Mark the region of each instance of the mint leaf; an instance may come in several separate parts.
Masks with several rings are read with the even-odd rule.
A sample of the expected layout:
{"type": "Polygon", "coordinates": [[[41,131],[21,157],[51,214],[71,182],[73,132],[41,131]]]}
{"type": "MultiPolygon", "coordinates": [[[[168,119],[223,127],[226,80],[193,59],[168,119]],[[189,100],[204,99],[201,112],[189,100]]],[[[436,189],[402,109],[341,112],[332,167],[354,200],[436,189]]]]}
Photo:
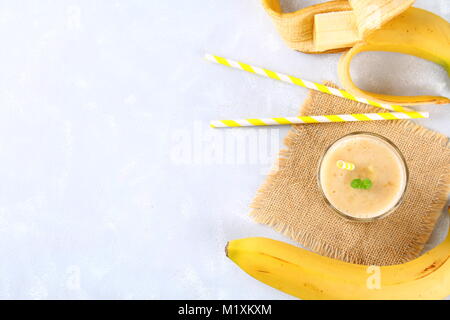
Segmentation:
{"type": "Polygon", "coordinates": [[[360,189],[362,184],[362,180],[360,179],[354,179],[353,181],[352,179],[351,186],[352,188],[356,189],[360,189]]]}
{"type": "Polygon", "coordinates": [[[371,188],[373,184],[371,180],[367,178],[367,179],[362,180],[360,179],[356,179],[352,180],[351,185],[352,188],[357,189],[362,189],[367,190],[371,188]]]}
{"type": "Polygon", "coordinates": [[[369,179],[364,179],[362,182],[362,188],[366,190],[370,189],[372,186],[373,185],[371,180],[369,179]]]}

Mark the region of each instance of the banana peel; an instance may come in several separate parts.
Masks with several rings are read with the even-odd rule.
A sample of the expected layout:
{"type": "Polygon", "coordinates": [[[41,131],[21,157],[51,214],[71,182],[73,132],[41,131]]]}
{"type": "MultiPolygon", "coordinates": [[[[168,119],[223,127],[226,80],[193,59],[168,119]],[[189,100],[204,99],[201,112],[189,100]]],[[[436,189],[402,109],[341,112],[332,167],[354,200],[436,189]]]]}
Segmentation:
{"type": "Polygon", "coordinates": [[[280,1],[278,0],[262,0],[262,4],[269,15],[272,19],[279,33],[288,46],[296,50],[306,53],[330,53],[341,52],[347,48],[338,48],[327,50],[317,50],[314,44],[314,16],[317,14],[332,12],[352,10],[348,2],[349,1],[332,1],[319,4],[313,5],[291,13],[284,13],[281,8],[280,1]]]}
{"type": "Polygon", "coordinates": [[[372,32],[380,28],[392,19],[405,11],[414,4],[414,0],[348,0],[354,12],[358,31],[361,38],[365,38],[372,32]]]}
{"type": "Polygon", "coordinates": [[[272,287],[299,298],[304,299],[349,299],[353,300],[430,299],[442,299],[450,295],[450,232],[444,242],[416,259],[403,264],[381,267],[353,264],[322,256],[306,250],[275,240],[264,238],[249,238],[230,241],[226,247],[226,255],[243,270],[251,276],[272,287]]]}
{"type": "Polygon", "coordinates": [[[450,103],[450,99],[442,96],[399,96],[375,93],[363,90],[357,87],[352,80],[350,73],[350,65],[353,58],[359,53],[369,51],[381,51],[396,52],[416,56],[442,65],[450,76],[450,24],[444,19],[428,11],[417,8],[410,8],[387,23],[381,28],[369,34],[363,41],[359,42],[341,57],[338,67],[338,72],[341,83],[348,92],[357,96],[373,100],[380,103],[403,105],[444,104],[450,103]]]}

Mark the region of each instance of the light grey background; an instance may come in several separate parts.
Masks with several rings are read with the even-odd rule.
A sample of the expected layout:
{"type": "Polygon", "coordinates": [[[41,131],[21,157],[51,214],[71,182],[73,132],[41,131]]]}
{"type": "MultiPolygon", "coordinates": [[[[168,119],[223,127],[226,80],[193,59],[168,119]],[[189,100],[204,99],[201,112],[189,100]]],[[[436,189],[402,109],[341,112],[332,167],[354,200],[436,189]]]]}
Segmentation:
{"type": "MultiPolygon", "coordinates": [[[[208,120],[224,118],[295,115],[306,94],[304,89],[211,64],[201,58],[205,52],[226,56],[319,82],[327,80],[337,81],[336,71],[339,55],[307,55],[292,51],[281,41],[258,0],[159,1],[153,0],[8,0],[0,3],[0,298],[49,299],[53,298],[124,299],[132,298],[211,299],[284,299],[290,297],[252,279],[225,258],[223,249],[228,240],[242,237],[263,236],[289,241],[269,228],[253,223],[248,216],[250,202],[275,157],[288,128],[215,131],[208,127],[208,120]],[[255,159],[241,155],[251,148],[260,155],[255,159]],[[229,139],[243,142],[239,147],[227,146],[229,139]]],[[[449,79],[441,67],[413,57],[379,53],[361,55],[355,61],[353,71],[358,83],[369,89],[403,94],[426,93],[449,95],[449,79]]],[[[424,125],[449,135],[449,106],[431,106],[422,109],[431,111],[433,119],[421,121],[424,125]]],[[[416,4],[450,19],[450,8],[447,0],[419,0],[416,4]]],[[[447,220],[442,218],[432,244],[442,240],[448,228],[447,220]]],[[[289,10],[321,1],[284,1],[289,10]]]]}

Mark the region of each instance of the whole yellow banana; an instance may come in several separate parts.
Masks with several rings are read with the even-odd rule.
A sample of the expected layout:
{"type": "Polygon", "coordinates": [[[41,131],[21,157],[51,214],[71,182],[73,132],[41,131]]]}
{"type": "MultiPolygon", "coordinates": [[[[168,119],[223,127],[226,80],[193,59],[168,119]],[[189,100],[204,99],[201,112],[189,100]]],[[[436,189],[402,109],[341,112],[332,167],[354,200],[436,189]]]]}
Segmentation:
{"type": "Polygon", "coordinates": [[[352,264],[321,256],[306,250],[282,242],[264,238],[249,238],[230,241],[226,246],[226,255],[248,274],[266,284],[296,297],[304,299],[442,299],[450,295],[450,233],[443,243],[420,257],[404,264],[398,265],[377,267],[352,264]]]}
{"type": "Polygon", "coordinates": [[[443,104],[450,103],[450,99],[438,96],[398,96],[374,93],[363,90],[357,87],[353,82],[350,75],[350,64],[353,57],[359,53],[367,51],[384,51],[397,52],[412,55],[432,61],[443,66],[450,76],[450,24],[444,19],[428,11],[417,8],[410,8],[387,23],[378,30],[372,32],[363,40],[357,44],[341,57],[338,68],[339,76],[343,87],[352,94],[382,103],[402,105],[437,104],[443,104]]]}

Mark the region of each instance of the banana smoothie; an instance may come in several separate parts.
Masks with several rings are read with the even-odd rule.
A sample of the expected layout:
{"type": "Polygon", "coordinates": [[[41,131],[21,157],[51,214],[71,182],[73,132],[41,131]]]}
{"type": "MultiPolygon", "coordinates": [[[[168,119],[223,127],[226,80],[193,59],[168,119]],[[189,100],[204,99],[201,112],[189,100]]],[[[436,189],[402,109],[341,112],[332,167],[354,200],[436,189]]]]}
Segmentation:
{"type": "Polygon", "coordinates": [[[380,136],[369,133],[355,133],[343,137],[330,146],[321,160],[319,172],[319,184],[326,199],[333,208],[344,216],[358,220],[373,220],[393,211],[401,201],[406,188],[408,177],[408,171],[403,157],[397,148],[388,140],[380,136]]]}

